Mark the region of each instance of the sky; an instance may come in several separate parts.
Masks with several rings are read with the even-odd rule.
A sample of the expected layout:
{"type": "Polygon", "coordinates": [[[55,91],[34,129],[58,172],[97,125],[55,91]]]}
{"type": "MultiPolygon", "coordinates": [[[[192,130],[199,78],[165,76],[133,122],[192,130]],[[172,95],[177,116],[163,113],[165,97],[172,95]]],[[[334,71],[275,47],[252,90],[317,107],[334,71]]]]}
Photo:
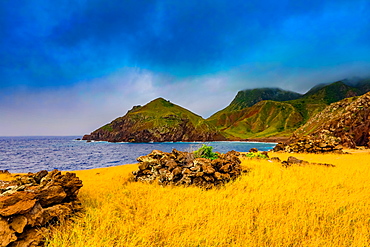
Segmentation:
{"type": "Polygon", "coordinates": [[[301,93],[320,83],[328,83],[347,78],[370,77],[370,1],[366,0],[279,0],[189,0],[185,1],[169,0],[52,0],[0,0],[0,136],[63,135],[81,135],[89,133],[103,125],[124,114],[135,105],[143,105],[156,98],[163,97],[206,118],[228,105],[239,90],[263,87],[276,87],[301,93]]]}

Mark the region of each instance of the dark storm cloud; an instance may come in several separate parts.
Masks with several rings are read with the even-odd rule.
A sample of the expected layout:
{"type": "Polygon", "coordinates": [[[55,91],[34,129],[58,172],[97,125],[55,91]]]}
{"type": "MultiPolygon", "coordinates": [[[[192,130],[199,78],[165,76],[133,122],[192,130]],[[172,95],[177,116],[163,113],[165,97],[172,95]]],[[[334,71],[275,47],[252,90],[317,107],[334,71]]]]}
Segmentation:
{"type": "Polygon", "coordinates": [[[0,20],[2,38],[0,52],[2,58],[0,71],[3,76],[2,86],[10,83],[35,86],[66,85],[107,75],[123,67],[138,67],[182,77],[214,73],[227,70],[242,64],[277,61],[286,66],[321,66],[348,61],[357,51],[353,51],[348,58],[343,58],[348,55],[342,52],[350,45],[357,42],[360,48],[369,42],[369,5],[367,1],[271,1],[228,1],[222,0],[184,1],[154,0],[136,1],[132,0],[124,1],[96,1],[40,1],[36,3],[27,1],[2,1],[0,5],[2,13],[0,20]],[[345,10],[349,13],[341,14],[336,12],[345,10]],[[346,23],[349,29],[344,31],[346,23]],[[349,36],[353,39],[346,42],[349,36]]]}
{"type": "Polygon", "coordinates": [[[312,1],[308,4],[299,4],[288,1],[181,1],[97,1],[89,2],[66,22],[60,23],[54,30],[52,40],[69,49],[77,49],[81,46],[85,45],[90,47],[92,53],[99,54],[102,60],[114,59],[122,66],[126,63],[152,69],[162,70],[181,75],[207,73],[229,68],[242,62],[249,52],[259,48],[260,43],[270,38],[273,29],[280,25],[287,17],[319,11],[325,4],[321,1],[312,1]]]}

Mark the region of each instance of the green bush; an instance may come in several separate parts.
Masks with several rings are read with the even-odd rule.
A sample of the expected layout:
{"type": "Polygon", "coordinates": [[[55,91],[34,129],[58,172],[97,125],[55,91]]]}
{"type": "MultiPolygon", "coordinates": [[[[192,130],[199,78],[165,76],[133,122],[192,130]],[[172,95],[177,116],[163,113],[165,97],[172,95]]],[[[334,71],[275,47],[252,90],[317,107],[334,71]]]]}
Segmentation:
{"type": "Polygon", "coordinates": [[[265,155],[259,152],[255,153],[254,152],[250,152],[245,155],[247,158],[256,158],[267,159],[269,158],[265,155]]]}
{"type": "Polygon", "coordinates": [[[213,148],[212,146],[208,146],[204,144],[199,149],[193,152],[196,159],[197,158],[206,158],[212,160],[216,159],[218,158],[218,154],[214,152],[213,153],[213,148]]]}

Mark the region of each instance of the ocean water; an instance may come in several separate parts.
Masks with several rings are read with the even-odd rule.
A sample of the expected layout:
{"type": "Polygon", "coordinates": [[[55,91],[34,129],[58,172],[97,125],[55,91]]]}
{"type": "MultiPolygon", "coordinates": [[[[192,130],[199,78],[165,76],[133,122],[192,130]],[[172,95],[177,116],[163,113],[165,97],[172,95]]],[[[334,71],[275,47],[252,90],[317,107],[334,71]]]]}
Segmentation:
{"type": "Polygon", "coordinates": [[[65,171],[88,169],[136,163],[136,158],[149,153],[155,149],[167,152],[171,152],[174,148],[181,151],[193,151],[205,144],[213,146],[215,151],[223,153],[232,150],[242,152],[246,152],[251,148],[255,147],[262,151],[267,151],[272,149],[276,143],[238,142],[208,142],[204,143],[200,142],[150,143],[119,143],[78,141],[79,136],[70,136],[68,137],[0,137],[0,170],[7,170],[13,173],[17,173],[36,172],[42,170],[49,170],[57,169],[65,171]]]}

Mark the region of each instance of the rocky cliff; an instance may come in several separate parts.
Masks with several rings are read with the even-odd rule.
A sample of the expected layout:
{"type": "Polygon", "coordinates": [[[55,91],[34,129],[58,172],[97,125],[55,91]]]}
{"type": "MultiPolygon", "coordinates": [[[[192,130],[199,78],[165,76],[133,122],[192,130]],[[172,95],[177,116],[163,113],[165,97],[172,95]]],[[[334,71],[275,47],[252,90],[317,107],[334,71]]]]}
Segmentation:
{"type": "Polygon", "coordinates": [[[364,95],[345,99],[329,105],[321,112],[313,117],[304,125],[295,131],[292,137],[285,143],[278,144],[275,148],[274,151],[303,152],[326,152],[337,151],[341,149],[341,146],[350,148],[354,148],[358,146],[363,146],[370,147],[370,92],[364,95]]]}
{"type": "Polygon", "coordinates": [[[315,138],[325,139],[332,138],[337,138],[338,142],[343,146],[353,148],[357,146],[365,146],[370,147],[369,136],[370,138],[370,93],[367,93],[361,96],[350,98],[331,104],[323,111],[312,118],[303,126],[296,131],[296,135],[303,135],[308,133],[315,138]]]}
{"type": "Polygon", "coordinates": [[[143,106],[139,106],[135,107],[124,116],[116,119],[110,123],[83,137],[83,140],[110,141],[111,142],[154,142],[177,141],[208,141],[225,140],[226,138],[218,131],[216,127],[211,124],[206,122],[203,118],[189,111],[162,98],[158,98],[143,106]]]}

